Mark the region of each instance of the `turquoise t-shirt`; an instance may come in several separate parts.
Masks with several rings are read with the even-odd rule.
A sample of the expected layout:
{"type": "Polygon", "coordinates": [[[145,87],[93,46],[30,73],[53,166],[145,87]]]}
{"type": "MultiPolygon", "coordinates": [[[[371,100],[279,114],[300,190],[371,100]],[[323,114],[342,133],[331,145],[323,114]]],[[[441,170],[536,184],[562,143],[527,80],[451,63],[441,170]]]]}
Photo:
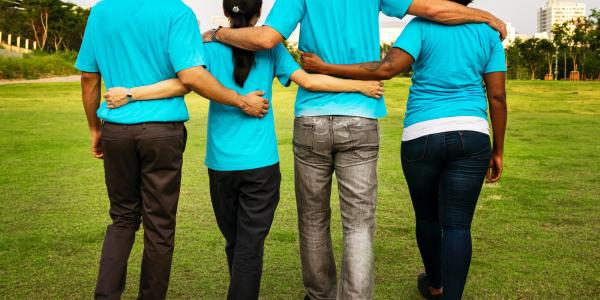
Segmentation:
{"type": "Polygon", "coordinates": [[[244,95],[257,90],[265,92],[264,98],[268,99],[271,106],[268,113],[262,119],[249,116],[236,107],[227,106],[211,101],[209,106],[208,127],[205,164],[208,168],[219,171],[231,171],[255,169],[272,165],[279,162],[273,112],[272,95],[273,80],[276,76],[282,85],[289,86],[291,82],[290,76],[300,68],[286,48],[281,44],[269,50],[255,52],[255,63],[242,89],[236,84],[233,77],[234,67],[231,48],[221,43],[206,43],[205,48],[207,67],[211,74],[226,87],[244,95]]]}
{"type": "MultiPolygon", "coordinates": [[[[76,63],[76,68],[85,72],[100,72],[107,89],[114,87],[132,87],[148,85],[168,79],[176,78],[176,72],[189,68],[204,65],[202,41],[198,22],[192,10],[179,0],[148,1],[142,0],[104,0],[93,6],[87,25],[83,41],[76,63]]],[[[105,121],[122,124],[132,124],[146,122],[163,122],[186,121],[189,117],[183,96],[165,99],[134,102],[117,109],[108,109],[104,101],[97,112],[98,117],[105,121]]]]}
{"type": "Polygon", "coordinates": [[[506,62],[505,53],[498,33],[486,24],[443,25],[420,18],[415,18],[409,23],[393,46],[404,50],[414,58],[413,73],[404,126],[405,128],[420,122],[443,118],[463,116],[481,117],[487,120],[487,101],[483,79],[483,74],[506,71],[506,62]]]}
{"type": "MultiPolygon", "coordinates": [[[[380,11],[390,16],[403,18],[413,0],[277,0],[274,5],[265,23],[280,33],[286,40],[300,23],[300,32],[299,49],[306,52],[311,52],[320,56],[325,62],[333,64],[351,64],[368,62],[380,60],[379,15],[380,11]]],[[[386,108],[383,98],[375,100],[358,93],[329,93],[311,92],[299,87],[295,107],[295,116],[304,116],[335,115],[356,116],[370,118],[379,118],[386,116],[386,108]]]]}

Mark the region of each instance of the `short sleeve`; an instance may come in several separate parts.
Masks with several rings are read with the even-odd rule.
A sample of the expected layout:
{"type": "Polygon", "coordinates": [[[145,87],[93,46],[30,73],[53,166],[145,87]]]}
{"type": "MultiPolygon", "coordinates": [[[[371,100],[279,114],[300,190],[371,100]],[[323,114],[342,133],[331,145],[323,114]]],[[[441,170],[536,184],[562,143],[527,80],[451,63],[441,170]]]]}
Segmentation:
{"type": "Polygon", "coordinates": [[[418,20],[420,19],[413,19],[404,29],[401,34],[393,45],[394,48],[399,48],[405,51],[412,56],[415,61],[418,60],[422,45],[422,32],[421,27],[423,23],[418,20]]]}
{"type": "Polygon", "coordinates": [[[75,67],[79,70],[83,72],[95,73],[99,72],[99,68],[97,62],[96,56],[94,50],[94,18],[93,13],[89,18],[86,27],[82,43],[76,60],[75,67]]]}
{"type": "Polygon", "coordinates": [[[503,72],[507,71],[505,50],[497,32],[493,30],[491,41],[492,45],[491,46],[491,52],[490,57],[485,67],[484,73],[503,72]]]}
{"type": "Polygon", "coordinates": [[[381,0],[381,11],[386,15],[392,17],[400,18],[400,19],[404,18],[407,12],[413,1],[414,0],[381,0]]]}
{"type": "Polygon", "coordinates": [[[171,63],[176,73],[189,68],[205,65],[204,56],[204,48],[198,22],[194,13],[188,8],[185,12],[173,20],[170,27],[168,41],[168,52],[171,63]]]}
{"type": "Polygon", "coordinates": [[[277,31],[286,39],[288,39],[302,19],[305,13],[305,5],[304,0],[276,0],[273,7],[266,20],[265,25],[271,27],[277,31]]]}
{"type": "Polygon", "coordinates": [[[286,48],[283,44],[279,44],[272,50],[271,50],[274,56],[274,74],[278,79],[282,85],[288,87],[291,83],[291,77],[293,73],[300,69],[300,67],[286,48]]]}

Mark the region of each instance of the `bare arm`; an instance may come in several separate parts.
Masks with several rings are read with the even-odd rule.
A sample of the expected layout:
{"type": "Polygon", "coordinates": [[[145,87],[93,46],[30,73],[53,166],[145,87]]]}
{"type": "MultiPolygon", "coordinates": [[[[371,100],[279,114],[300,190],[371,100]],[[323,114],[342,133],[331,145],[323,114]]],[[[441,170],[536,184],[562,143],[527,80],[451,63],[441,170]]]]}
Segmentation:
{"type": "Polygon", "coordinates": [[[490,112],[493,136],[493,147],[492,158],[490,164],[490,170],[487,177],[489,182],[497,182],[501,177],[503,169],[503,157],[505,133],[507,120],[507,108],[505,86],[505,72],[495,72],[493,73],[485,74],[484,79],[486,86],[490,112]]]}
{"type": "Polygon", "coordinates": [[[181,71],[177,74],[183,85],[191,90],[204,97],[222,104],[237,107],[247,114],[258,117],[262,117],[266,114],[269,107],[268,101],[262,97],[264,91],[259,91],[253,92],[245,96],[243,96],[232,90],[226,88],[210,74],[207,70],[202,67],[194,67],[181,71]]]}
{"type": "Polygon", "coordinates": [[[132,101],[147,100],[153,100],[187,95],[191,91],[182,84],[179,79],[169,79],[153,84],[129,89],[122,87],[115,87],[110,89],[105,93],[104,97],[109,108],[118,108],[130,102],[127,96],[128,91],[131,91],[132,101]]]}
{"type": "Polygon", "coordinates": [[[373,98],[378,99],[383,95],[384,91],[383,84],[378,81],[366,81],[342,79],[320,74],[309,74],[300,69],[293,73],[290,79],[295,82],[300,86],[308,90],[318,92],[353,92],[360,93],[373,98]]]}
{"type": "MultiPolygon", "coordinates": [[[[268,26],[262,26],[258,27],[252,27],[232,29],[233,28],[222,28],[217,31],[215,37],[218,41],[235,47],[252,51],[258,51],[272,48],[284,41],[284,37],[274,29],[268,26]]],[[[211,34],[206,32],[203,36],[206,43],[210,41],[211,34]]]]}
{"type": "Polygon", "coordinates": [[[101,96],[101,77],[99,73],[92,73],[82,72],[81,77],[82,99],[85,112],[91,137],[91,146],[92,156],[95,158],[101,159],[103,156],[101,145],[101,120],[97,117],[96,112],[99,108],[101,96]]]}
{"type": "MultiPolygon", "coordinates": [[[[179,79],[172,79],[159,82],[151,85],[133,88],[131,90],[133,100],[153,100],[185,95],[192,90],[198,94],[206,98],[222,104],[237,107],[249,115],[257,117],[262,117],[266,114],[269,107],[267,100],[261,97],[265,92],[257,91],[243,96],[232,90],[228,89],[223,86],[206,70],[202,67],[194,67],[178,72],[179,79]]],[[[108,107],[112,109],[120,107],[129,103],[127,96],[127,89],[122,87],[118,87],[109,90],[105,95],[108,107]]]]}
{"type": "Polygon", "coordinates": [[[332,75],[346,78],[350,78],[364,80],[385,80],[390,79],[407,70],[414,61],[411,55],[398,48],[392,48],[382,62],[373,62],[358,64],[340,65],[332,64],[328,64],[322,61],[316,54],[304,53],[302,57],[303,67],[306,71],[332,75]]]}
{"type": "Polygon", "coordinates": [[[469,23],[486,23],[500,33],[503,40],[507,35],[506,24],[495,16],[485,11],[469,7],[447,0],[414,0],[406,13],[421,17],[440,23],[451,25],[469,23]]]}

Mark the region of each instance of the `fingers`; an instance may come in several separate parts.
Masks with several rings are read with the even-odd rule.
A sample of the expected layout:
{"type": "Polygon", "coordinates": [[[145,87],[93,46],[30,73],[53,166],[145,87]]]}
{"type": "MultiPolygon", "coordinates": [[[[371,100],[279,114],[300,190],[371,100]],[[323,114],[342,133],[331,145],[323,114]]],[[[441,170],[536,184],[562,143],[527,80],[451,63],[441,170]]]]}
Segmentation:
{"type": "Polygon", "coordinates": [[[263,91],[255,91],[253,92],[252,92],[248,95],[252,95],[261,97],[266,93],[263,91]]]}
{"type": "Polygon", "coordinates": [[[269,110],[270,105],[267,103],[269,102],[265,103],[263,106],[263,109],[267,110],[268,108],[269,110]]]}
{"type": "Polygon", "coordinates": [[[93,158],[98,159],[103,159],[103,152],[101,151],[92,151],[92,154],[93,158]]]}

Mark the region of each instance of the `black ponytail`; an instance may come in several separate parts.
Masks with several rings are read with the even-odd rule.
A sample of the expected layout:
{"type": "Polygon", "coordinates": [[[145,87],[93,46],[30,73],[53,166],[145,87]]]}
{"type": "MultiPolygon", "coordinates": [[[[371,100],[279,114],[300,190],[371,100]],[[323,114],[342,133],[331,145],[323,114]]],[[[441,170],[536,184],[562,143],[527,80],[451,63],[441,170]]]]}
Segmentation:
{"type": "MultiPolygon", "coordinates": [[[[230,18],[231,28],[242,28],[251,26],[251,21],[254,17],[259,16],[262,6],[262,0],[223,0],[223,8],[226,16],[230,18]]],[[[254,66],[255,62],[255,57],[254,52],[232,47],[233,54],[234,70],[233,78],[238,86],[243,87],[245,82],[247,79],[251,70],[254,66]]]]}

